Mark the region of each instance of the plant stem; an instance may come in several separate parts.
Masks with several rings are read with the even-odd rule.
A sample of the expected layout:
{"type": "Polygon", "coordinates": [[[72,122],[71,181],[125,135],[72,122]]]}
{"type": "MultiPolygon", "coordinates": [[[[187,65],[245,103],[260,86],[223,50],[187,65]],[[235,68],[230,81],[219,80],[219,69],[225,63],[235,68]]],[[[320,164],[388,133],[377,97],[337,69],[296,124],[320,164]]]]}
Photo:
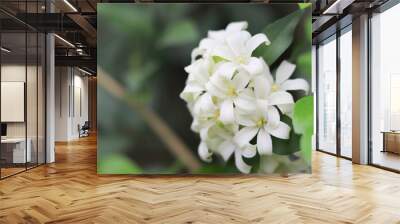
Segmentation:
{"type": "Polygon", "coordinates": [[[143,118],[155,134],[166,144],[168,149],[191,171],[195,171],[201,167],[200,161],[193,155],[191,151],[179,137],[158,114],[151,109],[139,102],[130,97],[126,97],[126,89],[119,83],[109,75],[102,70],[98,68],[98,84],[108,91],[112,95],[126,103],[143,118]]]}

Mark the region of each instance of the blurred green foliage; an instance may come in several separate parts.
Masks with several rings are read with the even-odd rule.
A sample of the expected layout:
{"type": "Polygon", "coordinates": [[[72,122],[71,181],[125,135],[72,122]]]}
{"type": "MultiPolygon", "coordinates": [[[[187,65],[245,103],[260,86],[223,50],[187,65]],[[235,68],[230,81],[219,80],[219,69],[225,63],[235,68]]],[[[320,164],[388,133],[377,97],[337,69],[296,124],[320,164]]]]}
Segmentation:
{"type": "Polygon", "coordinates": [[[310,164],[311,156],[312,137],[313,131],[313,121],[314,117],[313,112],[313,104],[314,106],[313,96],[307,96],[302,98],[297,101],[294,107],[293,120],[293,128],[296,133],[302,135],[300,142],[300,148],[306,161],[310,164]]]}
{"type": "Polygon", "coordinates": [[[198,39],[199,35],[198,31],[194,23],[190,21],[177,21],[169,25],[168,23],[168,25],[162,35],[159,43],[160,47],[172,47],[178,45],[178,46],[184,44],[195,42],[198,39]]]}
{"type": "MultiPolygon", "coordinates": [[[[98,66],[124,86],[127,90],[126,97],[131,97],[156,111],[183,140],[197,157],[198,135],[189,130],[192,119],[183,100],[178,97],[184,87],[187,76],[183,68],[190,63],[191,50],[198,45],[199,40],[207,36],[207,31],[223,29],[229,22],[246,20],[249,24],[249,32],[253,34],[263,32],[271,39],[271,46],[257,48],[256,53],[265,58],[273,71],[284,58],[298,65],[293,78],[306,78],[311,84],[311,7],[301,4],[276,4],[272,5],[260,4],[98,4],[98,66]]],[[[137,113],[99,86],[98,91],[98,123],[99,127],[98,154],[98,173],[184,173],[189,171],[168,150],[137,113]]],[[[278,155],[262,158],[244,159],[253,166],[252,172],[258,172],[265,169],[263,162],[268,160],[274,172],[281,170],[285,172],[304,170],[303,160],[309,161],[311,150],[306,139],[311,137],[309,132],[299,133],[292,129],[290,142],[273,138],[274,152],[278,155]]],[[[210,165],[206,163],[195,173],[237,173],[232,157],[226,164],[219,158],[215,157],[210,165]]],[[[300,114],[295,115],[296,119],[302,119],[304,115],[312,113],[313,106],[305,107],[300,114]]],[[[296,99],[304,98],[304,93],[297,91],[293,93],[296,99]]],[[[283,121],[291,125],[295,125],[291,118],[285,117],[283,121]]]]}
{"type": "Polygon", "coordinates": [[[100,174],[138,174],[142,173],[142,170],[137,166],[136,166],[132,160],[120,154],[112,154],[114,155],[109,155],[104,159],[100,161],[98,165],[99,165],[98,172],[100,174]]]}
{"type": "Polygon", "coordinates": [[[256,53],[260,56],[264,58],[268,65],[272,66],[279,57],[283,55],[283,54],[292,43],[294,38],[294,32],[305,10],[301,9],[302,10],[297,10],[289,15],[277,20],[266,27],[263,31],[268,37],[271,42],[271,46],[266,46],[260,47],[256,53]]]}

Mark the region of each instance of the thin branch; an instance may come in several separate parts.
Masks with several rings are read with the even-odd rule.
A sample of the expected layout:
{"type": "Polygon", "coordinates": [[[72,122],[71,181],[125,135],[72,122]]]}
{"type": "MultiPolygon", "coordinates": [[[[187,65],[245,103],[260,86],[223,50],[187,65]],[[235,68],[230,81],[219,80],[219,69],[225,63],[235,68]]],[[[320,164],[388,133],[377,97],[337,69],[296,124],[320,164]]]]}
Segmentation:
{"type": "Polygon", "coordinates": [[[144,119],[156,135],[166,144],[168,149],[191,171],[195,171],[201,167],[200,161],[193,155],[191,151],[177,135],[160,116],[151,109],[139,102],[131,98],[126,97],[126,92],[125,88],[109,75],[99,68],[98,71],[98,83],[103,87],[111,94],[126,103],[144,119]]]}

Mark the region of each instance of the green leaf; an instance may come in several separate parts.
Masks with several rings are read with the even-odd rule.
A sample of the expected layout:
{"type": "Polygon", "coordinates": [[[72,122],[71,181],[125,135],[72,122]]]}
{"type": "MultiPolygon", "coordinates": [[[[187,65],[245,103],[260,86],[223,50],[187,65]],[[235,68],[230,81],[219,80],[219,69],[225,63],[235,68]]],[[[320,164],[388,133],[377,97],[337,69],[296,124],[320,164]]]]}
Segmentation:
{"type": "Polygon", "coordinates": [[[301,136],[300,143],[301,152],[305,161],[309,164],[310,164],[311,160],[312,137],[313,133],[312,129],[308,128],[305,133],[301,136]]]}
{"type": "Polygon", "coordinates": [[[294,106],[293,117],[293,124],[294,130],[297,134],[301,134],[305,133],[307,129],[311,128],[311,132],[312,131],[313,125],[313,96],[307,96],[300,99],[296,102],[294,106]]]}
{"type": "Polygon", "coordinates": [[[296,35],[296,41],[294,41],[290,48],[290,60],[293,61],[297,61],[298,59],[301,55],[302,54],[306,52],[311,51],[312,39],[312,21],[311,12],[310,8],[303,9],[304,13],[304,14],[301,19],[294,35],[295,37],[296,35]]]}
{"type": "Polygon", "coordinates": [[[273,150],[274,154],[281,155],[289,155],[294,153],[300,151],[301,147],[300,146],[300,140],[301,136],[293,132],[295,131],[291,130],[289,139],[282,139],[274,138],[273,141],[273,150]]]}
{"type": "Polygon", "coordinates": [[[264,58],[268,65],[272,65],[289,47],[292,44],[294,36],[294,32],[298,24],[302,17],[304,10],[298,10],[282,18],[277,20],[271,24],[268,25],[263,31],[267,36],[271,42],[271,45],[267,46],[261,46],[255,51],[255,55],[260,56],[264,58]]]}
{"type": "Polygon", "coordinates": [[[310,165],[311,157],[312,140],[313,130],[313,96],[306,96],[297,101],[294,107],[293,120],[293,126],[296,133],[302,134],[301,138],[300,143],[301,152],[305,161],[310,165]]]}
{"type": "Polygon", "coordinates": [[[311,45],[312,39],[312,16],[311,12],[307,11],[306,11],[308,14],[305,20],[306,20],[304,26],[304,30],[305,36],[308,41],[308,43],[310,43],[311,45]]]}
{"type": "Polygon", "coordinates": [[[199,33],[194,23],[190,21],[178,21],[173,23],[168,26],[167,27],[161,37],[160,43],[159,43],[161,47],[167,47],[185,44],[194,42],[198,39],[199,35],[199,33]]]}
{"type": "Polygon", "coordinates": [[[299,56],[297,60],[297,69],[307,77],[310,79],[312,74],[311,67],[311,53],[312,52],[308,51],[299,56]]]}
{"type": "Polygon", "coordinates": [[[311,3],[298,3],[300,9],[304,9],[311,6],[313,4],[311,3]]]}
{"type": "Polygon", "coordinates": [[[131,160],[127,158],[127,157],[120,154],[115,154],[107,156],[107,158],[103,159],[98,162],[98,173],[101,174],[138,174],[142,173],[141,169],[131,160]]]}

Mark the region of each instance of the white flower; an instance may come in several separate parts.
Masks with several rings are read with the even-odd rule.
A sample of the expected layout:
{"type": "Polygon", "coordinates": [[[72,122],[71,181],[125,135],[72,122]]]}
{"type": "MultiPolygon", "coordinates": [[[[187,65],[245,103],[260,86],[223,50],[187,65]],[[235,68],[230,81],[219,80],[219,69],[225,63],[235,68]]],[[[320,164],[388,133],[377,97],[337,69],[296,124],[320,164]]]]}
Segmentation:
{"type": "Polygon", "coordinates": [[[248,22],[235,22],[228,25],[225,30],[208,31],[208,37],[200,41],[199,47],[192,51],[192,63],[184,69],[189,75],[184,89],[179,96],[186,101],[193,120],[191,127],[193,131],[199,133],[201,141],[198,147],[198,155],[203,161],[212,162],[212,155],[219,155],[227,162],[233,155],[237,169],[243,173],[249,173],[252,167],[244,161],[243,157],[252,159],[256,154],[263,155],[273,154],[272,136],[281,139],[288,139],[290,134],[290,127],[280,120],[280,114],[276,106],[284,113],[290,112],[294,102],[293,96],[287,91],[294,90],[301,90],[308,91],[308,83],[302,79],[289,79],[295,69],[295,65],[285,61],[277,68],[275,81],[269,69],[263,58],[257,58],[252,55],[254,50],[262,44],[270,44],[265,34],[257,34],[253,36],[245,30],[248,22]],[[256,136],[256,141],[252,141],[256,136]]]}
{"type": "Polygon", "coordinates": [[[236,167],[243,173],[249,173],[251,169],[251,166],[245,163],[243,159],[243,157],[247,158],[251,158],[255,156],[256,154],[256,147],[255,145],[247,144],[241,147],[237,145],[233,138],[229,138],[231,139],[227,139],[219,145],[218,151],[225,161],[227,161],[234,153],[236,167]]]}
{"type": "MultiPolygon", "coordinates": [[[[288,92],[286,91],[297,90],[302,90],[307,93],[309,89],[309,85],[307,81],[303,79],[299,78],[295,79],[289,79],[294,72],[297,65],[291,63],[287,61],[283,61],[279,66],[276,71],[276,77],[274,82],[272,75],[267,76],[272,83],[271,90],[272,94],[283,94],[288,92]]],[[[288,104],[282,104],[278,106],[282,113],[290,115],[293,109],[293,103],[288,104]]]]}
{"type": "Polygon", "coordinates": [[[268,68],[267,66],[262,74],[254,77],[248,85],[253,88],[249,92],[249,88],[242,92],[240,99],[240,103],[236,104],[236,109],[245,112],[250,113],[258,108],[266,110],[270,106],[277,106],[279,107],[283,105],[293,104],[294,100],[291,94],[284,91],[274,92],[270,89],[273,83],[273,80],[268,68]]]}
{"type": "Polygon", "coordinates": [[[226,29],[222,30],[212,31],[208,31],[208,37],[201,40],[199,45],[197,48],[193,49],[191,56],[192,56],[192,61],[196,60],[197,56],[211,57],[211,52],[216,46],[224,44],[225,42],[226,37],[230,36],[232,33],[247,29],[248,23],[244,21],[239,21],[241,22],[233,22],[227,25],[226,29]]]}
{"type": "Polygon", "coordinates": [[[256,105],[257,107],[266,109],[270,106],[275,105],[280,106],[278,105],[293,104],[294,102],[293,98],[290,93],[283,91],[272,91],[272,87],[270,82],[267,77],[263,76],[256,76],[253,80],[254,92],[256,105]]]}
{"type": "Polygon", "coordinates": [[[206,93],[204,93],[204,94],[200,96],[198,100],[193,104],[191,111],[192,115],[194,119],[191,128],[194,131],[200,133],[205,132],[206,130],[217,122],[219,118],[220,110],[218,106],[214,104],[214,103],[210,94],[206,93]]]}
{"type": "Polygon", "coordinates": [[[210,82],[206,86],[207,90],[209,93],[217,98],[220,104],[220,120],[225,123],[232,123],[234,120],[234,104],[240,104],[242,92],[246,90],[246,87],[250,80],[249,75],[244,72],[239,72],[235,73],[236,70],[232,67],[229,64],[225,63],[217,69],[215,74],[210,78],[210,82]]]}
{"type": "Polygon", "coordinates": [[[279,66],[276,71],[276,78],[275,82],[272,87],[272,91],[279,91],[298,90],[302,90],[306,92],[308,92],[309,88],[309,86],[306,80],[298,78],[299,79],[289,79],[295,71],[296,65],[284,60],[279,66]]]}
{"type": "Polygon", "coordinates": [[[242,22],[229,23],[225,30],[211,31],[208,32],[208,37],[200,41],[199,47],[195,48],[192,52],[192,61],[195,61],[198,56],[212,58],[216,57],[220,59],[229,61],[239,68],[242,68],[251,74],[259,73],[262,68],[262,63],[260,58],[252,57],[252,52],[263,43],[269,46],[270,42],[265,34],[260,33],[253,36],[245,30],[248,26],[247,22],[242,21],[242,22]]]}
{"type": "Polygon", "coordinates": [[[244,30],[246,30],[248,26],[248,23],[245,21],[239,21],[237,22],[232,22],[227,25],[226,29],[222,30],[212,31],[212,30],[208,32],[208,37],[211,39],[215,40],[220,41],[220,43],[225,41],[226,37],[227,37],[233,33],[236,32],[244,30]]]}
{"type": "Polygon", "coordinates": [[[264,43],[269,46],[270,42],[265,34],[260,33],[253,36],[247,31],[237,31],[226,37],[226,44],[222,44],[215,47],[211,54],[213,56],[217,56],[232,63],[235,67],[243,69],[252,75],[261,72],[262,68],[262,60],[264,59],[253,57],[252,55],[253,51],[259,46],[264,43]]]}
{"type": "Polygon", "coordinates": [[[215,153],[219,154],[226,162],[234,153],[236,167],[243,173],[249,173],[252,167],[244,162],[243,157],[250,158],[254,157],[256,154],[256,149],[255,145],[247,144],[241,147],[234,141],[234,136],[237,132],[239,128],[238,125],[225,125],[221,124],[211,127],[206,140],[202,141],[199,146],[198,150],[200,158],[204,161],[209,162],[211,161],[211,156],[215,153]]]}
{"type": "Polygon", "coordinates": [[[283,139],[288,139],[290,132],[290,127],[285,123],[280,120],[280,116],[278,110],[274,106],[270,106],[266,109],[258,109],[252,114],[239,115],[237,120],[239,124],[245,127],[238,131],[234,138],[236,143],[241,147],[247,145],[257,134],[257,150],[260,155],[272,154],[272,142],[271,135],[278,138],[283,139]]]}
{"type": "Polygon", "coordinates": [[[200,95],[206,90],[205,86],[208,82],[211,75],[214,64],[209,60],[204,59],[200,59],[185,67],[185,71],[189,74],[184,90],[181,92],[180,97],[190,104],[197,100],[200,95]]]}

